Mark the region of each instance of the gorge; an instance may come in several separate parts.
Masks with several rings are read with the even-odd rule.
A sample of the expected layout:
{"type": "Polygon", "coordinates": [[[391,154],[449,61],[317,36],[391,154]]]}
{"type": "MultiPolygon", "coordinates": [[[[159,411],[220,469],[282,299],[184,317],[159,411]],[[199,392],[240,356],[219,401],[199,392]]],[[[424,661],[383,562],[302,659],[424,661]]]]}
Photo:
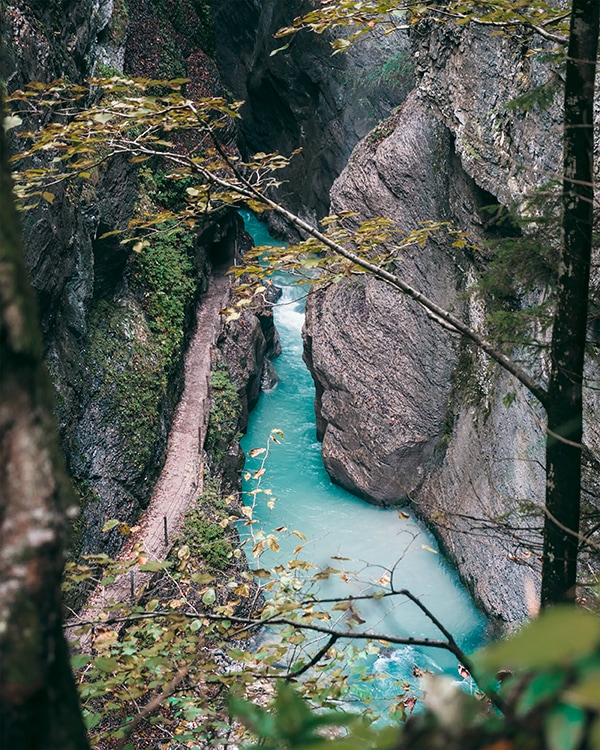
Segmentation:
{"type": "MultiPolygon", "coordinates": [[[[470,293],[491,263],[498,243],[525,234],[507,210],[559,172],[562,118],[560,77],[544,57],[552,53],[552,40],[530,28],[519,35],[497,35],[484,26],[423,23],[410,31],[375,32],[345,55],[330,56],[330,43],[342,30],[315,35],[303,29],[276,55],[274,33],[315,4],[307,0],[89,0],[50,5],[40,0],[11,0],[2,9],[3,74],[9,96],[32,80],[82,82],[89,76],[187,80],[184,95],[196,103],[204,98],[246,99],[239,124],[233,117],[219,135],[221,148],[234,160],[258,152],[302,150],[280,174],[272,196],[312,223],[333,212],[351,227],[381,214],[407,233],[427,222],[450,223],[470,238],[464,243],[434,232],[389,260],[392,270],[482,333],[495,300],[470,293]],[[523,98],[543,90],[547,99],[523,105],[523,98]]],[[[311,437],[301,455],[285,459],[305,474],[305,451],[323,464],[336,486],[353,494],[354,519],[334,509],[334,525],[365,528],[363,561],[379,542],[378,526],[414,528],[404,516],[416,515],[426,524],[480,608],[501,630],[514,628],[535,610],[539,587],[545,438],[541,410],[529,393],[475,349],[380,280],[348,270],[346,277],[319,287],[308,297],[303,352],[316,389],[316,428],[321,447],[311,437]]],[[[93,166],[79,182],[58,184],[22,216],[27,269],[38,300],[45,361],[52,378],[61,446],[83,510],[74,524],[71,560],[92,554],[118,555],[126,540],[121,529],[135,528],[144,513],[164,463],[172,420],[183,386],[185,353],[215,269],[241,262],[252,244],[235,209],[199,212],[192,229],[179,226],[164,237],[142,223],[144,215],[186,211],[198,186],[158,161],[133,162],[123,155],[93,166]],[[132,225],[143,241],[141,248],[120,242],[132,225]]],[[[241,297],[233,291],[226,314],[214,318],[210,422],[204,436],[203,477],[236,519],[240,512],[240,475],[245,456],[239,442],[263,385],[272,386],[279,341],[273,326],[272,298],[230,314],[241,297]]],[[[598,539],[599,390],[591,386],[585,393],[584,534],[598,539]]],[[[543,284],[523,289],[510,283],[503,299],[515,311],[527,311],[548,298],[543,284]]],[[[598,325],[590,319],[586,385],[598,382],[598,325]]],[[[52,118],[35,110],[34,97],[17,104],[24,128],[39,128],[52,118]]],[[[545,355],[527,355],[517,342],[509,349],[543,380],[549,371],[545,355]]],[[[296,241],[299,231],[270,211],[266,218],[272,233],[296,241]]],[[[177,143],[185,155],[204,149],[203,137],[188,128],[177,143]]],[[[579,562],[585,579],[599,570],[594,554],[584,550],[579,562]]],[[[27,140],[17,127],[8,129],[9,151],[17,154],[27,140]]],[[[43,172],[52,156],[40,148],[26,164],[43,172]]],[[[466,604],[467,631],[478,633],[478,617],[466,604]]],[[[207,515],[206,523],[229,529],[236,521],[207,515]]],[[[454,591],[455,579],[444,572],[439,590],[454,591]]],[[[86,596],[81,590],[67,603],[76,610],[86,596]]],[[[85,106],[97,105],[97,91],[87,90],[85,106]]],[[[590,298],[597,301],[597,275],[594,271],[590,298]]],[[[243,450],[256,447],[251,427],[243,450]]],[[[229,535],[220,548],[232,557],[229,535]]],[[[427,563],[436,554],[420,546],[427,563]]],[[[393,538],[384,545],[394,560],[393,538]]],[[[536,328],[541,344],[549,336],[536,328]]]]}
{"type": "MultiPolygon", "coordinates": [[[[281,577],[295,576],[315,598],[375,593],[375,584],[387,576],[395,590],[408,589],[447,627],[467,654],[483,642],[486,621],[476,610],[451,569],[440,554],[434,541],[417,519],[390,507],[382,508],[368,504],[331,482],[324,468],[316,435],[311,377],[302,360],[302,334],[306,285],[294,285],[294,277],[274,276],[274,281],[284,292],[273,308],[282,351],[275,361],[278,377],[278,385],[261,395],[241,444],[247,456],[244,468],[244,503],[253,507],[251,531],[241,526],[242,539],[247,539],[246,552],[251,565],[271,569],[283,566],[281,577]],[[287,530],[276,534],[279,549],[275,552],[266,547],[255,560],[249,548],[282,527],[287,530]],[[311,578],[321,570],[340,570],[318,584],[311,578]],[[290,567],[289,559],[307,560],[315,567],[308,569],[290,567]],[[262,452],[253,457],[253,449],[271,444],[266,460],[262,452]],[[278,444],[268,438],[274,429],[282,432],[278,444]],[[266,473],[257,480],[252,478],[263,465],[266,473]],[[258,487],[268,489],[268,494],[251,494],[258,487]],[[304,538],[300,543],[293,531],[299,531],[304,538]]],[[[369,657],[358,643],[358,661],[370,662],[367,674],[387,675],[388,684],[376,684],[372,691],[381,702],[377,709],[385,716],[385,698],[393,699],[396,689],[393,678],[410,686],[410,692],[421,697],[421,680],[414,675],[415,668],[437,674],[445,672],[458,681],[456,659],[439,649],[402,647],[369,657]]],[[[375,601],[362,603],[359,616],[366,619],[361,628],[408,636],[437,638],[440,633],[416,606],[400,597],[390,605],[375,601]]],[[[258,245],[274,242],[252,215],[244,215],[246,227],[258,245]]],[[[353,641],[340,641],[340,650],[349,648],[353,641]]],[[[301,587],[296,596],[307,595],[301,587]]],[[[314,642],[313,649],[325,642],[314,642]]]]}

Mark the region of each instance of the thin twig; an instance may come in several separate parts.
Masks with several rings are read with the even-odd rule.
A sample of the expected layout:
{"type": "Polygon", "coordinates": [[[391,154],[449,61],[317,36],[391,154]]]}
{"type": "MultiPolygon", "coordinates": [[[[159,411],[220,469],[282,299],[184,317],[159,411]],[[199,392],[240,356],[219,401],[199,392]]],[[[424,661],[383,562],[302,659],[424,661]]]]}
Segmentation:
{"type": "Polygon", "coordinates": [[[131,735],[140,722],[150,715],[162,704],[164,700],[172,695],[189,672],[189,667],[184,665],[177,673],[173,679],[161,693],[146,704],[133,720],[123,728],[123,735],[119,740],[116,746],[115,750],[122,750],[131,735]]]}

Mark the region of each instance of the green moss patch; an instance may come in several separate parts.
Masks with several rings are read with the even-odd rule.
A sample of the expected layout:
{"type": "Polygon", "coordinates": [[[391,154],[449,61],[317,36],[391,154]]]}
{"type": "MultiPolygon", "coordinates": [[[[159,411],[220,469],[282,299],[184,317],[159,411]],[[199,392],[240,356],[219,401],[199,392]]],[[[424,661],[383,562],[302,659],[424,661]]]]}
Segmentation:
{"type": "Polygon", "coordinates": [[[231,380],[226,366],[222,364],[217,366],[213,372],[210,384],[211,396],[211,408],[205,446],[206,450],[217,464],[221,463],[229,447],[238,435],[240,421],[243,409],[238,390],[231,380]]]}
{"type": "Polygon", "coordinates": [[[168,371],[173,358],[178,353],[183,339],[186,315],[195,294],[197,283],[194,259],[194,235],[178,228],[157,236],[131,261],[131,283],[147,316],[151,330],[156,337],[164,369],[168,371]]]}
{"type": "Polygon", "coordinates": [[[160,406],[167,389],[167,380],[161,346],[151,335],[145,318],[140,310],[130,306],[119,305],[101,299],[90,315],[90,334],[86,353],[92,375],[91,386],[98,382],[106,408],[106,428],[117,426],[124,440],[126,460],[142,469],[150,456],[152,446],[160,424],[160,406]]]}
{"type": "Polygon", "coordinates": [[[191,555],[195,558],[203,561],[210,570],[225,570],[231,565],[234,555],[234,547],[230,538],[230,530],[227,520],[229,516],[229,503],[221,497],[217,481],[211,477],[206,477],[203,492],[194,506],[187,512],[184,521],[183,536],[183,542],[190,550],[191,555]]]}

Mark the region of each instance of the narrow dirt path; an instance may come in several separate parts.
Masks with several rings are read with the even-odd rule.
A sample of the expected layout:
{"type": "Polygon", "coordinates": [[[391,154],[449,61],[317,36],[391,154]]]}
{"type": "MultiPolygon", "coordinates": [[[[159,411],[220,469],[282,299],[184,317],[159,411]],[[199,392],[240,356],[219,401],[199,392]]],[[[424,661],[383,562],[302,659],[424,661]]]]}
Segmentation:
{"type": "MultiPolygon", "coordinates": [[[[201,453],[208,421],[208,387],[211,363],[211,349],[219,329],[219,311],[227,304],[230,284],[230,277],[218,275],[211,278],[209,289],[202,298],[197,311],[197,325],[185,358],[185,380],[183,393],[176,410],[169,437],[166,460],[147,509],[140,522],[140,530],[131,535],[117,559],[124,560],[131,558],[135,545],[145,552],[146,559],[162,561],[167,557],[172,541],[180,531],[186,510],[202,488],[203,467],[201,453]]],[[[109,602],[129,603],[138,599],[152,574],[133,569],[132,573],[117,577],[113,583],[105,587],[98,587],[91,595],[82,611],[71,622],[95,620],[109,602]]],[[[81,640],[77,648],[83,648],[84,644],[81,640]]]]}

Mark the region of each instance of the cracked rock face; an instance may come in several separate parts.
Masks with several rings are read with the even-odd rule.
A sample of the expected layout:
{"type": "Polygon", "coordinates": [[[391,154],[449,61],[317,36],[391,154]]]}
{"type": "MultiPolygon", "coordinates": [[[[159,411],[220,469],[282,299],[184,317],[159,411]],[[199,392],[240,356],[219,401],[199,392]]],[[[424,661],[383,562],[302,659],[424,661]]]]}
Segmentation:
{"type": "MultiPolygon", "coordinates": [[[[325,464],[333,480],[371,501],[384,504],[406,501],[418,489],[435,459],[436,449],[442,439],[451,391],[451,377],[458,358],[457,343],[421,310],[385,283],[368,277],[358,277],[312,295],[308,303],[305,333],[306,359],[317,385],[317,416],[325,464]]],[[[468,225],[478,200],[476,188],[463,176],[453,174],[452,142],[446,130],[423,109],[418,99],[412,95],[379,138],[377,131],[360,143],[332,191],[332,209],[358,212],[363,217],[391,215],[402,228],[415,229],[421,216],[444,220],[453,210],[468,225]]],[[[469,259],[433,240],[424,248],[405,252],[398,266],[406,280],[448,308],[462,308],[458,294],[469,259]]]]}
{"type": "Polygon", "coordinates": [[[424,314],[407,309],[406,302],[391,288],[372,278],[362,278],[356,282],[351,281],[338,284],[329,293],[319,292],[312,294],[308,305],[305,335],[306,357],[318,386],[317,413],[324,463],[334,481],[375,503],[384,505],[406,500],[420,485],[440,439],[450,391],[451,364],[455,360],[453,343],[448,339],[432,341],[431,323],[424,314]],[[414,398],[415,394],[429,393],[426,403],[414,398]]]}
{"type": "MultiPolygon", "coordinates": [[[[374,503],[411,502],[432,522],[442,542],[485,610],[510,624],[527,616],[526,590],[535,593],[537,576],[528,566],[535,559],[522,543],[537,539],[529,521],[518,515],[520,499],[541,497],[544,480],[536,460],[540,454],[541,436],[526,400],[515,404],[507,417],[502,399],[514,386],[505,378],[492,375],[487,362],[426,316],[417,306],[380,282],[369,278],[366,282],[347,281],[315,294],[308,307],[305,336],[306,358],[317,386],[317,412],[325,465],[335,481],[374,503]],[[499,519],[508,514],[515,529],[499,529],[499,519]]],[[[480,171],[469,172],[460,133],[454,131],[421,91],[415,91],[395,116],[360,142],[332,191],[332,209],[356,211],[362,219],[380,215],[393,218],[399,227],[408,232],[424,220],[449,221],[481,241],[485,236],[485,213],[480,210],[506,194],[506,182],[496,189],[493,177],[500,166],[491,167],[483,180],[480,171]]],[[[474,326],[480,326],[485,310],[464,300],[465,289],[477,278],[484,258],[455,248],[441,238],[432,238],[424,247],[403,251],[394,268],[409,283],[474,326]]],[[[465,121],[476,117],[476,108],[465,121]]]]}

